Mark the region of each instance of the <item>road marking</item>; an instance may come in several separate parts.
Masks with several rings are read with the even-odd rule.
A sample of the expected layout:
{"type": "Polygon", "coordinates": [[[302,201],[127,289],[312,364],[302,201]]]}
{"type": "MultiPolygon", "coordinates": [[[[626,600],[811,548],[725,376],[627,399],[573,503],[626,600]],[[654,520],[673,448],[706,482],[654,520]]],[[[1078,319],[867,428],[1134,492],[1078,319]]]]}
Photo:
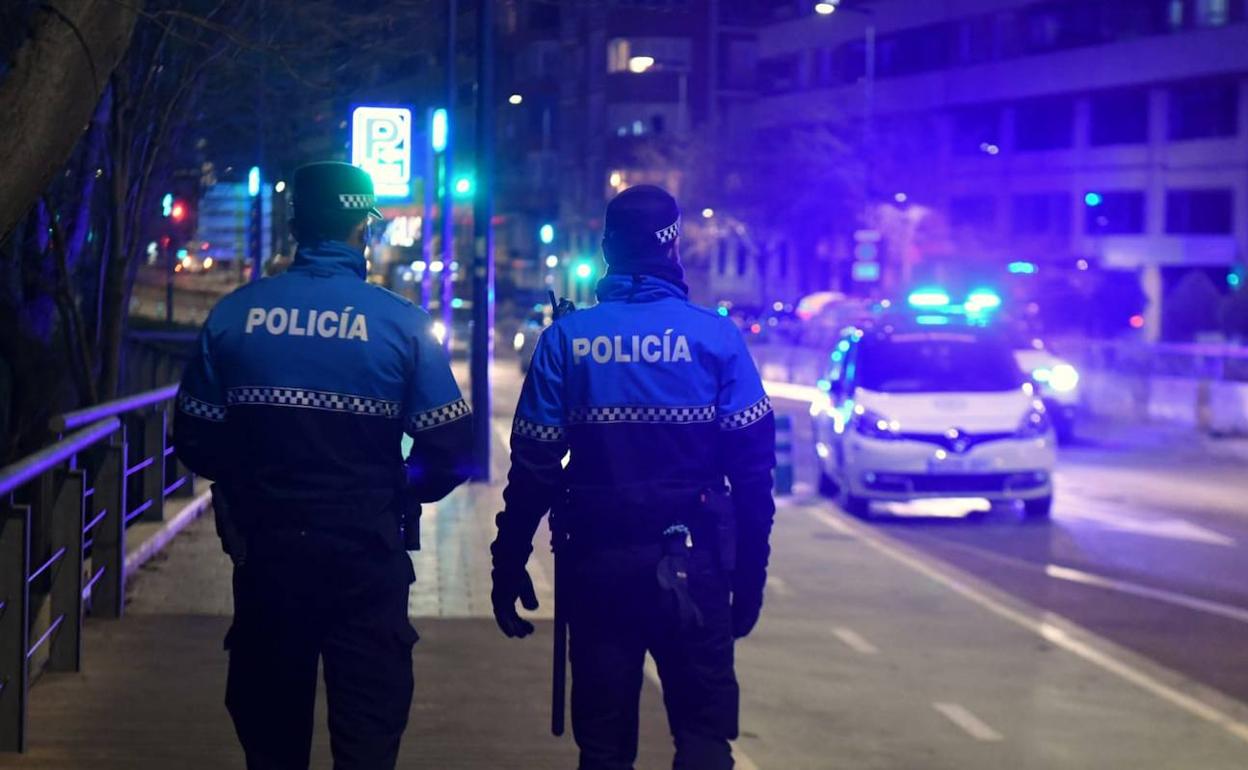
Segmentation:
{"type": "Polygon", "coordinates": [[[766,587],[777,596],[782,597],[789,597],[793,595],[793,589],[781,578],[770,574],[766,579],[766,587]]]}
{"type": "Polygon", "coordinates": [[[1248,609],[1171,591],[1122,580],[1106,577],[1074,568],[1053,564],[1042,564],[976,547],[963,543],[920,534],[921,538],[940,548],[948,548],[971,554],[976,558],[1001,564],[1018,569],[1042,572],[1051,578],[1133,595],[1219,616],[1239,622],[1248,623],[1248,609]]]}
{"type": "Polygon", "coordinates": [[[1003,736],[966,708],[956,703],[948,702],[933,702],[932,707],[976,740],[984,742],[998,742],[1003,740],[1003,736]]]}
{"type": "Polygon", "coordinates": [[[1120,509],[1102,508],[1081,504],[1073,507],[1062,506],[1055,515],[1056,519],[1063,521],[1085,521],[1104,528],[1150,537],[1199,543],[1227,547],[1236,547],[1236,539],[1183,519],[1161,516],[1143,517],[1123,514],[1120,509]]]}
{"type": "Polygon", "coordinates": [[[1241,741],[1248,742],[1248,724],[1201,700],[1185,693],[1071,635],[1059,626],[1034,619],[985,594],[962,579],[948,574],[941,568],[862,527],[852,527],[826,511],[810,508],[809,513],[818,520],[839,531],[849,531],[856,538],[878,552],[943,586],[1002,618],[1037,634],[1051,643],[1120,678],[1141,688],[1191,715],[1220,727],[1241,741]]]}
{"type": "MultiPolygon", "coordinates": [[[[732,750],[735,766],[739,770],[760,770],[759,766],[734,742],[732,750]]],[[[658,674],[657,667],[652,657],[648,653],[645,659],[643,669],[645,675],[661,693],[662,689],[662,684],[658,674]]]]}
{"type": "Polygon", "coordinates": [[[1156,600],[1216,615],[1244,623],[1248,623],[1248,610],[1230,605],[1194,597],[1184,594],[1105,577],[1063,566],[1049,564],[1044,567],[1044,572],[1051,578],[1087,585],[1156,600]]]}
{"type": "Polygon", "coordinates": [[[875,655],[879,653],[879,649],[874,645],[856,632],[846,627],[835,627],[832,632],[840,641],[853,650],[864,655],[875,655]]]}
{"type": "Polygon", "coordinates": [[[826,395],[816,387],[799,385],[773,380],[764,380],[763,383],[765,391],[769,396],[808,403],[826,395]]]}

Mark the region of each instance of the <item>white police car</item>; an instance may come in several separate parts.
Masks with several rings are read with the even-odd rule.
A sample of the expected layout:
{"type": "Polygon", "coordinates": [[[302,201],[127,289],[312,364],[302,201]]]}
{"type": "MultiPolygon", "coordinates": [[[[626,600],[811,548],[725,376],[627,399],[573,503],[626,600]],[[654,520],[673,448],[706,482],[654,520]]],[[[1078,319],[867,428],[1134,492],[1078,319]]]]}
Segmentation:
{"type": "Polygon", "coordinates": [[[935,313],[924,315],[920,296],[917,315],[896,319],[884,318],[847,331],[831,353],[820,389],[825,394],[811,405],[821,493],[838,498],[843,508],[854,515],[868,515],[873,502],[901,502],[930,498],[979,498],[994,504],[1020,502],[1028,517],[1048,517],[1052,503],[1056,440],[1051,420],[1031,381],[1021,370],[1009,342],[994,329],[935,313]]]}

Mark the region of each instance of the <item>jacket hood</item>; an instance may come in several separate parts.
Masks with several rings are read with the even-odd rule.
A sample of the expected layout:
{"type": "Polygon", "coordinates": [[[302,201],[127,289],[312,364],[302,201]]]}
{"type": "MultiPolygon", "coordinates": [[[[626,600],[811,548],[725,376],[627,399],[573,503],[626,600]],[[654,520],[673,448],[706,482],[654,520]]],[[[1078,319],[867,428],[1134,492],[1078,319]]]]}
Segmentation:
{"type": "Polygon", "coordinates": [[[596,289],[597,296],[600,302],[622,301],[627,302],[651,302],[668,298],[687,300],[687,290],[677,284],[649,275],[639,274],[637,275],[609,275],[598,282],[596,289]]]}
{"type": "Polygon", "coordinates": [[[341,241],[324,241],[306,246],[300,245],[296,253],[290,270],[324,275],[351,273],[362,279],[367,278],[367,265],[364,253],[341,241]]]}

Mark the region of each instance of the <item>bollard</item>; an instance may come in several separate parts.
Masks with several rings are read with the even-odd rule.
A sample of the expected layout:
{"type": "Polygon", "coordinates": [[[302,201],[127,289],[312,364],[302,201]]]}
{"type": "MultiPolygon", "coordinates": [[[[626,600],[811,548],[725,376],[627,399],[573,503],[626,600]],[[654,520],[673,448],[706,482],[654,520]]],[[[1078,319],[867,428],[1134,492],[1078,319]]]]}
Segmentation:
{"type": "Polygon", "coordinates": [[[778,495],[792,495],[794,478],[793,459],[793,434],[792,417],[788,415],[776,415],[775,419],[776,439],[776,466],[774,476],[774,492],[778,495]]]}

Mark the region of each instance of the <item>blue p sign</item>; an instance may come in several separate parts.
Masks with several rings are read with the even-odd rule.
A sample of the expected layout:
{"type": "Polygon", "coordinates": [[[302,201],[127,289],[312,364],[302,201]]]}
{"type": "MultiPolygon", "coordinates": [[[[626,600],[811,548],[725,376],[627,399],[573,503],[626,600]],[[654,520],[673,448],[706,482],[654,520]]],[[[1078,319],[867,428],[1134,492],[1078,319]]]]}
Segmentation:
{"type": "Polygon", "coordinates": [[[412,164],[412,118],[410,109],[387,107],[357,107],[352,114],[352,163],[368,172],[373,179],[377,197],[407,198],[411,195],[412,164]]]}

